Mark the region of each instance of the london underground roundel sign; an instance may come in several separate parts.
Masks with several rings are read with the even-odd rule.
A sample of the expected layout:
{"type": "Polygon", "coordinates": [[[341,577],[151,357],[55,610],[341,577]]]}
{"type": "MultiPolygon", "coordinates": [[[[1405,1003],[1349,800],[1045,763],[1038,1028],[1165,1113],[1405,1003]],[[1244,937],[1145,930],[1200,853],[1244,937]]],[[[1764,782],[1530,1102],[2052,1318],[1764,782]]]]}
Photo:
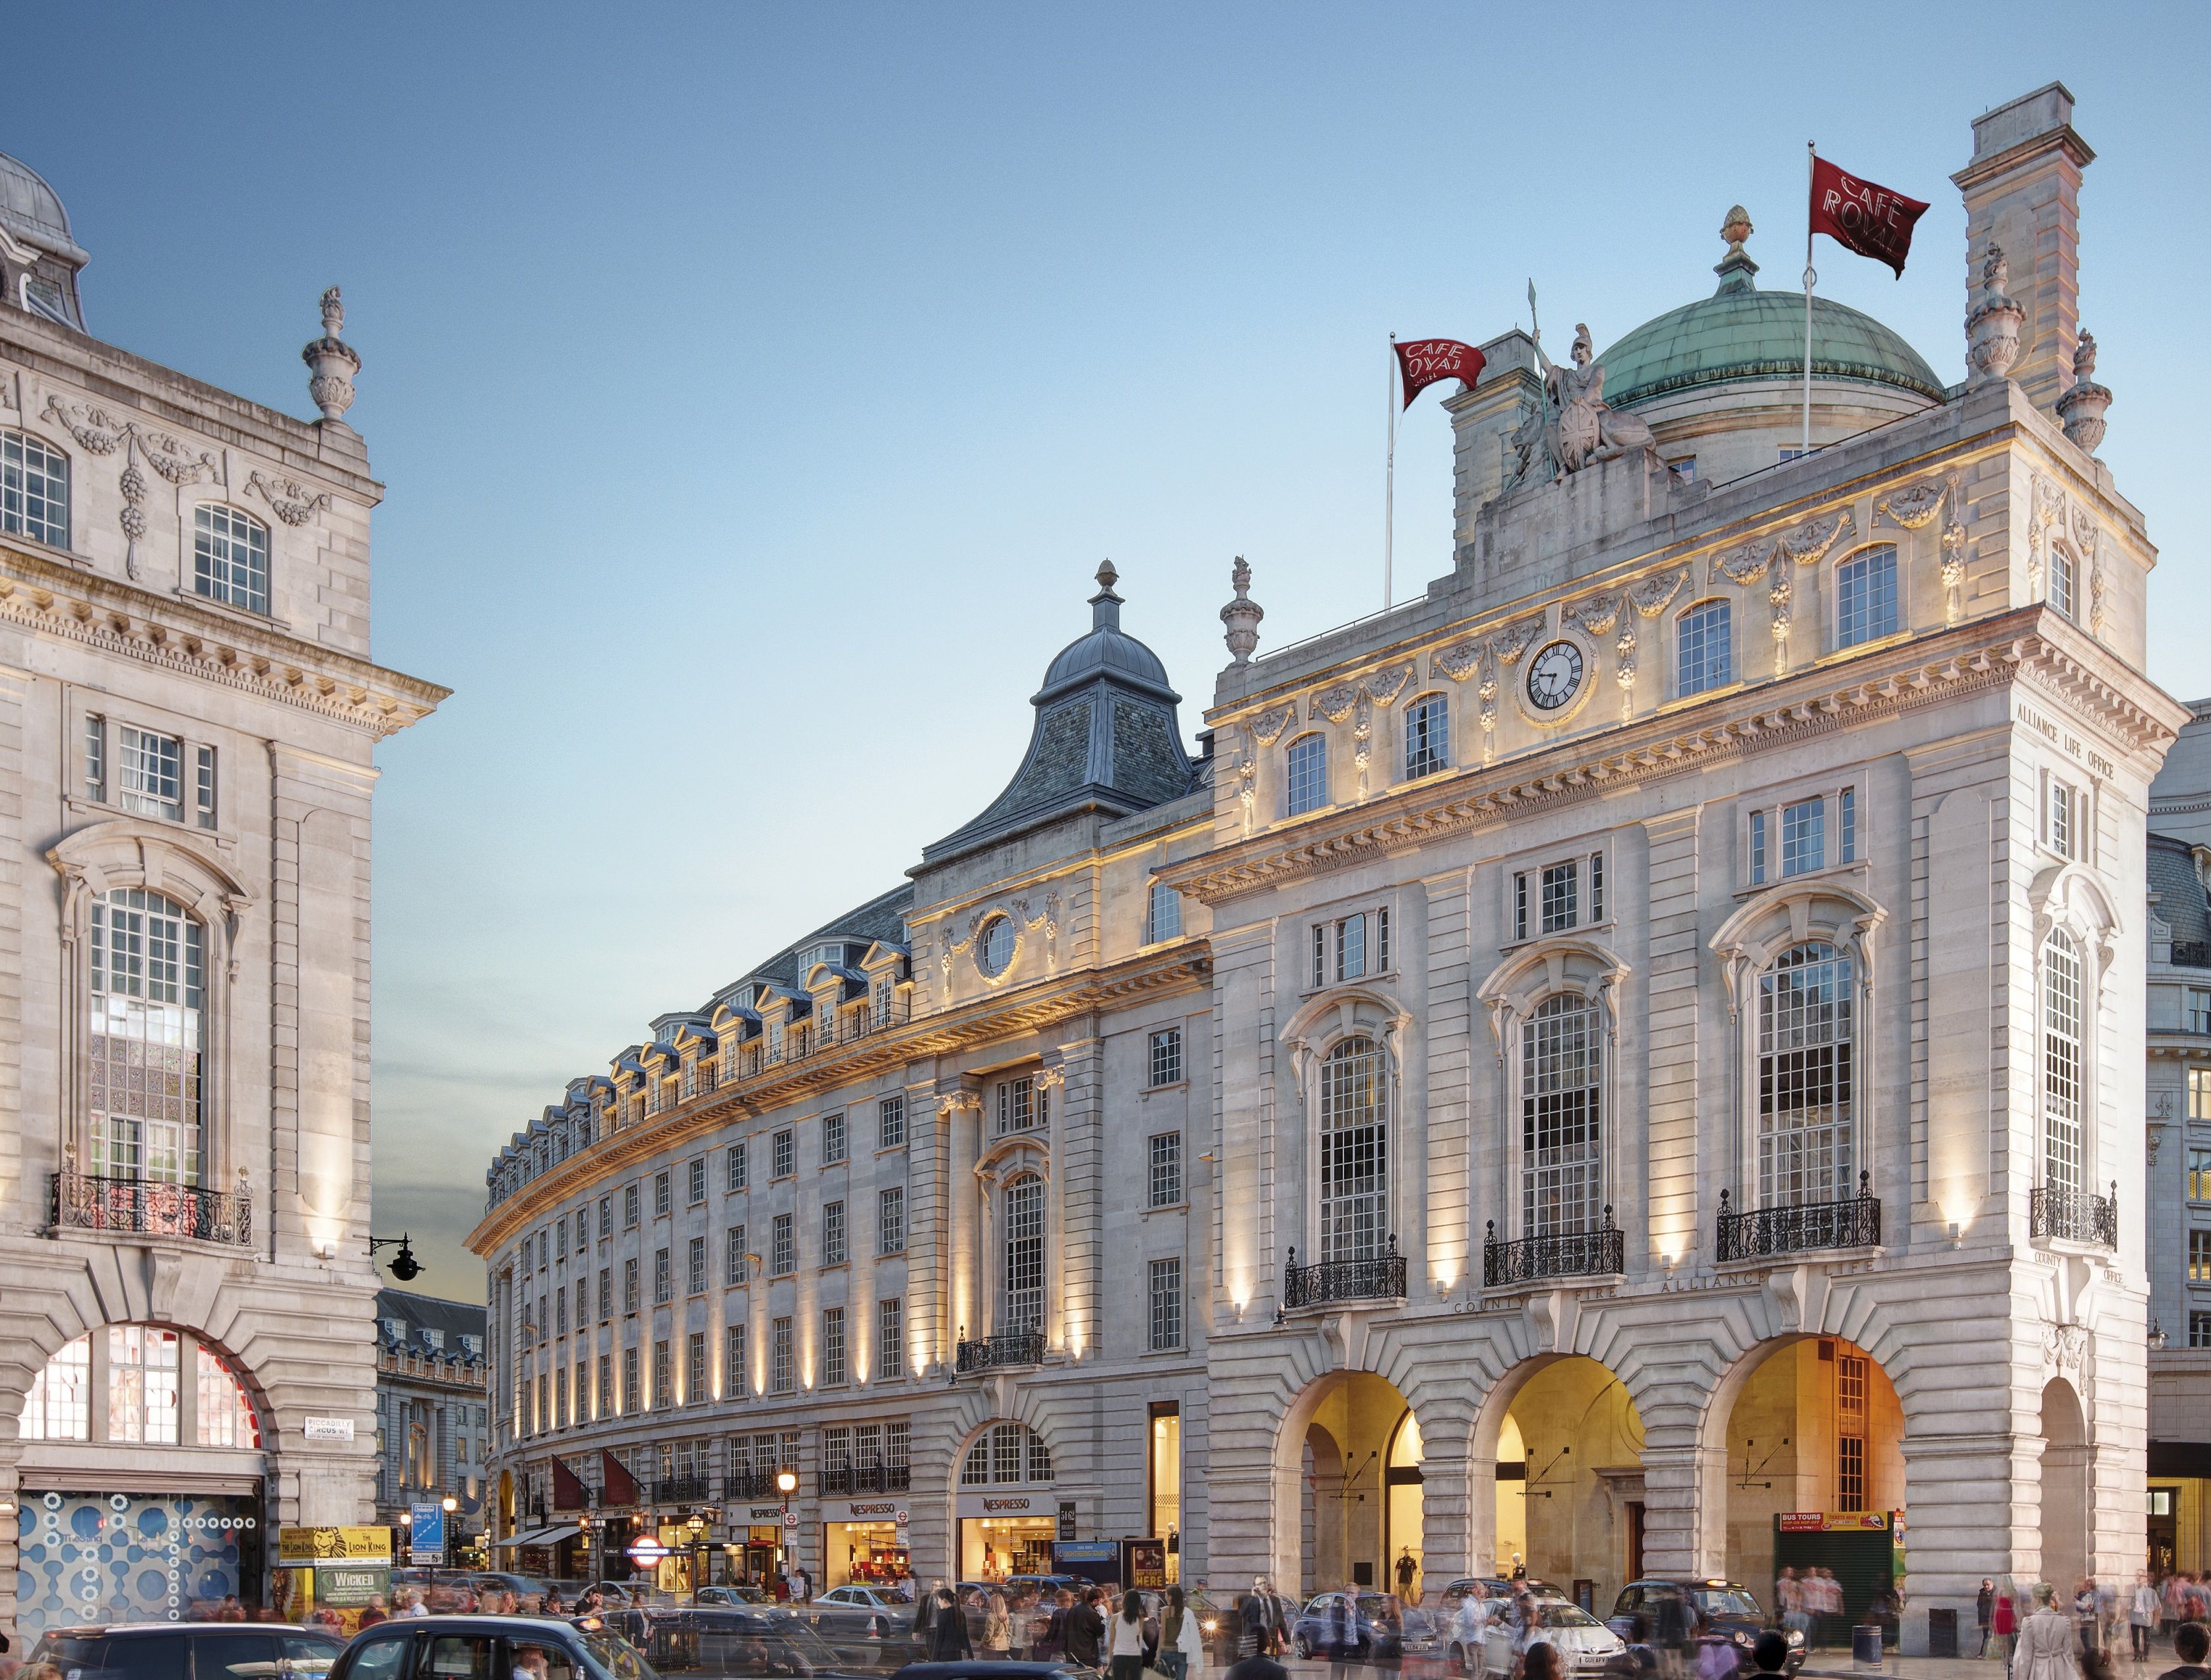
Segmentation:
{"type": "Polygon", "coordinates": [[[627,1547],[627,1555],[633,1562],[642,1565],[655,1565],[671,1555],[671,1549],[656,1538],[648,1536],[639,1539],[627,1547]]]}

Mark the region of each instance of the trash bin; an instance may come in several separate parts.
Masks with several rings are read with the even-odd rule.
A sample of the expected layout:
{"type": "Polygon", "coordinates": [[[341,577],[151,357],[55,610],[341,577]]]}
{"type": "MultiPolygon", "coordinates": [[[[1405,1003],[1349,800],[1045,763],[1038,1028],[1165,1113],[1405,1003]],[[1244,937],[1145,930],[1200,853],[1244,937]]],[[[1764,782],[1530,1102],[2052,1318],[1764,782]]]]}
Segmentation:
{"type": "Polygon", "coordinates": [[[1928,1657],[1954,1658],[1959,1657],[1956,1609],[1948,1607],[1930,1607],[1928,1611],[1928,1657]]]}
{"type": "Polygon", "coordinates": [[[1883,1665],[1883,1630],[1878,1623],[1858,1624],[1852,1628],[1852,1656],[1854,1667],[1878,1671],[1883,1665]]]}

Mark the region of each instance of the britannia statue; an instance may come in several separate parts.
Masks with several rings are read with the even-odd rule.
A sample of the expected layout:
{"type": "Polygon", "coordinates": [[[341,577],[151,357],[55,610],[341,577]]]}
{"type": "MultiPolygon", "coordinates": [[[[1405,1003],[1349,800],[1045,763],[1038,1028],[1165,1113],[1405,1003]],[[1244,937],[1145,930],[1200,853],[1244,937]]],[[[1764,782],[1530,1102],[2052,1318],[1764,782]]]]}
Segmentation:
{"type": "Polygon", "coordinates": [[[1545,435],[1554,467],[1562,477],[1597,461],[1613,459],[1638,449],[1655,449],[1655,435],[1643,421],[1610,408],[1602,399],[1604,368],[1593,359],[1593,345],[1586,324],[1578,324],[1571,352],[1572,367],[1561,367],[1551,361],[1542,348],[1539,326],[1534,331],[1535,353],[1543,373],[1546,398],[1545,435]]]}

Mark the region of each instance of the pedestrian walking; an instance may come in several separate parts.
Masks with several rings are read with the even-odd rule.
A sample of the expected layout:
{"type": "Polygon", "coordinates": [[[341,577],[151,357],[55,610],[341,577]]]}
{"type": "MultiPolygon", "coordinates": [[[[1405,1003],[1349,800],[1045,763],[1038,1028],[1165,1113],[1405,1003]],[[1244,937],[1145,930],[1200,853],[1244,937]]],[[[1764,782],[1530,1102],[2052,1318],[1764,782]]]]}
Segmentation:
{"type": "Polygon", "coordinates": [[[2033,1610],[2020,1629],[2013,1672],[2014,1680],[2076,1680],[2078,1638],[2074,1622],[2056,1607],[2054,1590],[2047,1584],[2038,1583],[2032,1588],[2033,1610]]]}
{"type": "Polygon", "coordinates": [[[1976,1601],[1976,1613],[1980,1641],[1977,1656],[1984,1658],[1988,1654],[1996,1594],[1993,1580],[1985,1577],[1980,1585],[1976,1601]]]}
{"type": "Polygon", "coordinates": [[[2007,1675],[2010,1672],[2014,1639],[2017,1630],[2017,1604],[2014,1586],[2008,1576],[1996,1592],[1993,1608],[1991,1626],[1999,1656],[2005,1665],[2007,1675]]]}
{"type": "Polygon", "coordinates": [[[2138,1573],[2136,1584],[2132,1593],[2128,1618],[2131,1638],[2133,1659],[2138,1665],[2147,1660],[2151,1635],[2160,1615],[2160,1600],[2147,1570],[2138,1573]]]}
{"type": "Polygon", "coordinates": [[[1012,1620],[1005,1598],[999,1590],[993,1588],[986,1595],[980,1653],[983,1660],[1008,1660],[1012,1643],[1012,1620]]]}
{"type": "Polygon", "coordinates": [[[1103,1590],[1094,1586],[1087,1588],[1081,1600],[1072,1608],[1067,1619],[1065,1632],[1065,1653],[1070,1660],[1086,1667],[1097,1668],[1099,1665],[1106,1633],[1103,1617],[1097,1606],[1103,1590]]]}
{"type": "Polygon", "coordinates": [[[928,1637],[928,1659],[937,1663],[973,1659],[974,1654],[965,1614],[960,1611],[950,1586],[937,1587],[928,1637]]]}
{"type": "Polygon", "coordinates": [[[1114,1617],[1108,1633],[1108,1651],[1111,1680],[1142,1680],[1145,1662],[1142,1599],[1134,1589],[1124,1592],[1118,1611],[1114,1617]]]}
{"type": "Polygon", "coordinates": [[[1407,1544],[1403,1549],[1395,1568],[1398,1596],[1415,1604],[1419,1602],[1413,1590],[1418,1570],[1418,1565],[1407,1544]]]}

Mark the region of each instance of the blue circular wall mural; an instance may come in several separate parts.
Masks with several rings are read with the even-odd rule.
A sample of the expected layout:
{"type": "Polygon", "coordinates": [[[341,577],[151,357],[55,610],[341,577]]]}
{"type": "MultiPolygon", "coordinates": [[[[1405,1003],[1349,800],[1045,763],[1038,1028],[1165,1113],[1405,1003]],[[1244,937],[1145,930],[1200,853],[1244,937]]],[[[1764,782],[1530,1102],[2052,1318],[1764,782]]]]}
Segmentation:
{"type": "Polygon", "coordinates": [[[25,1492],[19,1506],[18,1622],[24,1633],[35,1634],[49,1627],[141,1621],[186,1620],[208,1616],[227,1594],[245,1595],[241,1586],[241,1545],[257,1526],[257,1501],[249,1497],[200,1495],[164,1498],[140,1495],[25,1492]]]}

